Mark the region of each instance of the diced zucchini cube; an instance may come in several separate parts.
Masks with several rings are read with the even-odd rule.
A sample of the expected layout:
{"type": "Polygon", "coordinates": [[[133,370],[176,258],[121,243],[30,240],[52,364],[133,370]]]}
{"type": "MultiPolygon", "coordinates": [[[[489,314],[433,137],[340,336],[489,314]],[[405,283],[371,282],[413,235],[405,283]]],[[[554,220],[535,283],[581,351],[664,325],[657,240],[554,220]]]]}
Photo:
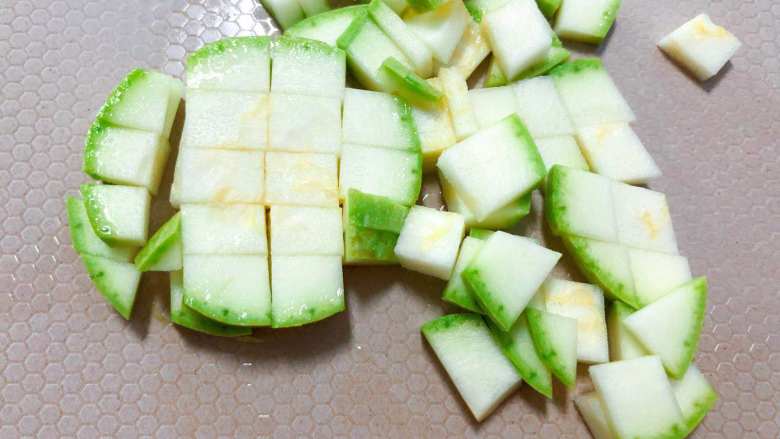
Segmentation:
{"type": "Polygon", "coordinates": [[[81,257],[86,269],[87,273],[99,292],[124,319],[129,320],[131,315],[142,273],[131,263],[119,261],[98,256],[83,254],[81,257]]]}
{"type": "Polygon", "coordinates": [[[270,152],[266,154],[266,171],[265,194],[266,204],[273,205],[294,205],[332,207],[338,206],[339,194],[337,156],[329,154],[313,154],[270,152]]]}
{"type": "Polygon", "coordinates": [[[419,150],[420,146],[410,106],[401,99],[385,93],[348,88],[345,92],[343,115],[343,143],[370,146],[378,146],[406,150],[419,150]]]}
{"type": "Polygon", "coordinates": [[[269,277],[268,260],[267,255],[184,255],[184,304],[206,317],[226,324],[238,326],[266,326],[271,324],[271,293],[269,277]]]}
{"type": "Polygon", "coordinates": [[[497,87],[474,89],[468,91],[468,97],[479,128],[487,128],[499,122],[505,118],[517,112],[517,107],[516,98],[514,93],[512,87],[505,86],[503,87],[497,87]]]}
{"type": "Polygon", "coordinates": [[[73,197],[68,197],[66,202],[67,208],[67,216],[71,239],[74,249],[81,255],[90,255],[124,262],[129,262],[138,248],[133,247],[117,246],[110,246],[103,241],[95,232],[89,220],[83,199],[73,197]]]}
{"type": "Polygon", "coordinates": [[[263,6],[274,18],[282,30],[286,29],[305,18],[305,14],[298,1],[299,0],[262,0],[261,2],[263,6]]]}
{"type": "MultiPolygon", "coordinates": [[[[454,131],[447,103],[442,100],[435,106],[431,108],[412,107],[412,115],[419,136],[423,157],[423,167],[426,172],[435,169],[435,164],[442,152],[457,142],[454,131]]],[[[438,78],[432,78],[427,81],[432,85],[441,91],[441,83],[438,78]]]]}
{"type": "Polygon", "coordinates": [[[593,285],[554,278],[550,278],[542,286],[540,290],[544,297],[546,310],[551,313],[571,318],[577,320],[577,357],[578,361],[590,363],[602,363],[609,362],[609,351],[605,313],[604,294],[599,288],[593,285]]]}
{"type": "Polygon", "coordinates": [[[191,54],[187,59],[186,67],[187,81],[187,88],[191,90],[196,89],[259,93],[268,93],[270,89],[271,67],[270,49],[271,39],[265,36],[248,36],[244,37],[225,38],[208,44],[191,54]]]}
{"type": "Polygon", "coordinates": [[[398,233],[366,228],[357,226],[350,224],[345,219],[344,226],[344,236],[345,246],[344,263],[352,265],[385,264],[393,264],[398,262],[394,252],[394,249],[398,239],[398,233]]]}
{"type": "Polygon", "coordinates": [[[190,203],[228,204],[237,203],[262,203],[264,198],[264,153],[259,151],[248,151],[186,148],[179,151],[171,193],[171,202],[175,205],[190,203]]]}
{"type": "Polygon", "coordinates": [[[437,166],[443,176],[454,188],[479,221],[485,220],[488,216],[535,188],[544,177],[546,170],[534,143],[523,124],[515,114],[490,127],[481,130],[474,135],[447,149],[439,158],[437,166]]]}
{"type": "Polygon", "coordinates": [[[683,285],[651,304],[644,307],[625,318],[624,322],[627,328],[647,350],[659,357],[670,376],[677,379],[682,378],[692,361],[697,349],[706,310],[708,290],[706,278],[699,277],[683,285]]]}
{"type": "Polygon", "coordinates": [[[563,236],[563,241],[579,268],[589,281],[600,286],[610,298],[621,300],[635,308],[640,307],[636,292],[628,254],[628,248],[619,244],[572,236],[563,236]]]}
{"type": "Polygon", "coordinates": [[[201,205],[190,204],[181,206],[182,222],[182,241],[184,254],[267,254],[265,211],[262,206],[237,204],[231,205],[201,205]]]}
{"type": "Polygon", "coordinates": [[[521,384],[521,379],[511,362],[503,354],[498,344],[493,338],[488,327],[478,314],[451,314],[426,323],[422,328],[422,332],[457,389],[477,421],[483,420],[508,396],[521,384]]]}
{"type": "Polygon", "coordinates": [[[362,85],[373,90],[384,90],[385,86],[379,75],[379,71],[382,64],[388,57],[393,57],[405,65],[411,66],[411,63],[401,50],[382,30],[371,18],[367,12],[365,15],[356,18],[352,23],[337,40],[337,46],[346,52],[348,65],[351,71],[362,85]]]}
{"type": "Polygon", "coordinates": [[[441,68],[439,71],[439,77],[446,99],[456,137],[458,140],[462,140],[478,131],[479,128],[475,114],[468,97],[468,85],[465,79],[456,68],[441,68]]]}
{"type": "Polygon", "coordinates": [[[446,280],[449,279],[456,261],[459,247],[465,231],[465,224],[463,218],[460,214],[442,211],[422,206],[413,206],[410,210],[405,221],[395,248],[395,253],[401,265],[406,268],[446,280]]]}
{"type": "Polygon", "coordinates": [[[89,221],[98,237],[110,245],[133,246],[142,246],[147,241],[150,204],[151,200],[149,193],[145,188],[115,185],[84,184],[80,188],[89,221]]]}
{"type": "Polygon", "coordinates": [[[182,269],[182,252],[181,215],[177,213],[162,225],[152,236],[147,243],[136,256],[134,262],[139,271],[143,272],[150,271],[176,271],[182,269]]]}
{"type": "Polygon", "coordinates": [[[109,126],[98,120],[93,123],[87,135],[84,153],[84,172],[96,179],[109,183],[144,187],[152,193],[156,195],[169,153],[170,149],[167,139],[161,137],[159,133],[109,126]]]}
{"type": "Polygon", "coordinates": [[[227,337],[246,336],[252,334],[252,329],[248,327],[231,326],[223,324],[208,318],[184,305],[183,300],[184,296],[183,277],[182,271],[174,271],[170,273],[170,317],[172,322],[177,325],[199,332],[211,335],[227,337]]]}
{"type": "Polygon", "coordinates": [[[483,240],[468,236],[462,242],[452,274],[443,292],[442,299],[447,302],[454,304],[466,310],[478,313],[483,313],[483,312],[476,299],[473,292],[463,279],[461,275],[482,247],[483,240]]]}
{"type": "Polygon", "coordinates": [[[271,259],[272,275],[272,327],[277,328],[298,326],[327,318],[345,309],[343,278],[341,260],[341,256],[283,256],[274,254],[271,259]]]}
{"type": "Polygon", "coordinates": [[[540,154],[548,171],[555,165],[559,165],[587,171],[589,168],[587,161],[583,157],[576,139],[572,136],[559,136],[557,137],[550,137],[539,139],[535,139],[536,144],[540,154]]]}
{"type": "Polygon", "coordinates": [[[593,44],[599,44],[606,37],[616,18],[622,0],[566,0],[560,5],[555,23],[555,31],[561,38],[593,44]]]}
{"type": "Polygon", "coordinates": [[[658,43],[658,47],[673,59],[687,68],[702,82],[716,75],[735,54],[742,44],[738,38],[724,28],[713,23],[707,14],[700,14],[665,37],[658,43]]]}
{"type": "Polygon", "coordinates": [[[454,0],[447,0],[439,5],[436,9],[420,13],[409,11],[404,15],[404,20],[411,30],[428,46],[436,60],[442,64],[448,64],[471,19],[462,1],[454,0]]]}
{"type": "Polygon", "coordinates": [[[631,270],[634,281],[637,298],[641,306],[652,303],[671,292],[678,287],[692,279],[691,272],[687,258],[678,255],[660,252],[635,249],[629,249],[629,257],[631,270]]]}
{"type": "Polygon", "coordinates": [[[479,303],[501,330],[507,331],[511,328],[560,258],[561,254],[547,249],[529,239],[499,231],[489,237],[477,255],[463,272],[462,276],[474,292],[479,303]]]}
{"type": "Polygon", "coordinates": [[[577,138],[584,154],[594,172],[601,174],[615,180],[637,184],[646,182],[661,175],[660,170],[644,146],[639,138],[627,123],[597,125],[578,129],[577,138]]]}
{"type": "Polygon", "coordinates": [[[268,94],[258,93],[215,91],[211,90],[189,90],[187,96],[186,116],[181,141],[181,149],[190,148],[249,149],[265,149],[267,144],[268,115],[269,111],[268,94]]]}
{"type": "Polygon", "coordinates": [[[472,228],[476,227],[490,229],[509,229],[530,213],[531,207],[531,193],[528,193],[512,201],[505,206],[495,211],[482,221],[478,221],[472,210],[468,207],[450,183],[440,175],[440,184],[444,200],[449,211],[460,213],[464,217],[467,227],[472,228]]]}
{"type": "Polygon", "coordinates": [[[419,75],[426,77],[431,75],[433,68],[433,56],[431,51],[426,44],[413,33],[402,19],[382,0],[372,0],[368,10],[371,17],[378,26],[382,29],[407,57],[411,64],[413,70],[419,75]]]}
{"type": "Polygon", "coordinates": [[[403,151],[391,149],[345,144],[341,156],[339,180],[341,199],[345,198],[350,189],[355,189],[369,194],[385,196],[398,203],[409,206],[415,204],[421,189],[422,167],[422,158],[420,152],[403,151]]]}
{"type": "Polygon", "coordinates": [[[276,151],[299,152],[338,154],[341,148],[341,98],[309,96],[272,93],[269,126],[269,149],[276,151]]]}
{"type": "Polygon", "coordinates": [[[543,60],[545,56],[551,47],[553,33],[545,17],[539,10],[534,0],[511,0],[504,5],[486,14],[483,20],[492,49],[503,72],[509,78],[514,78],[526,69],[543,60]],[[522,32],[517,31],[522,28],[522,32]]]}
{"type": "Polygon", "coordinates": [[[281,37],[276,42],[272,50],[273,57],[271,90],[273,94],[286,94],[342,98],[345,86],[346,72],[346,55],[342,50],[317,41],[288,37],[281,37]]]}
{"type": "Polygon", "coordinates": [[[568,388],[573,389],[576,383],[578,344],[578,323],[576,319],[546,311],[530,303],[525,313],[527,319],[530,333],[537,352],[541,360],[558,380],[568,388]]]}
{"type": "Polygon", "coordinates": [[[413,105],[426,108],[431,108],[435,107],[442,101],[444,96],[440,90],[434,87],[425,80],[399,61],[392,57],[388,57],[383,63],[380,69],[379,76],[383,83],[385,91],[392,93],[406,100],[413,105]]]}
{"type": "Polygon", "coordinates": [[[554,136],[569,135],[574,134],[574,128],[568,114],[554,85],[553,80],[548,77],[538,77],[517,82],[513,87],[517,100],[516,112],[524,122],[530,133],[536,139],[554,136]]]}
{"type": "Polygon", "coordinates": [[[620,361],[629,360],[649,355],[648,351],[645,349],[628,329],[625,324],[624,320],[636,310],[616,299],[610,306],[607,319],[611,361],[620,361]]]}
{"type": "Polygon", "coordinates": [[[553,69],[550,74],[554,81],[561,98],[575,126],[579,128],[610,123],[622,122],[627,123],[632,122],[637,118],[600,61],[596,58],[584,58],[565,63],[553,69]]]}
{"type": "Polygon", "coordinates": [[[184,88],[181,81],[167,75],[150,70],[136,69],[129,73],[113,91],[106,101],[98,114],[97,119],[112,125],[158,133],[167,139],[170,134],[171,128],[180,102],[184,92],[184,88]]]}
{"type": "Polygon", "coordinates": [[[679,253],[666,196],[662,193],[639,187],[620,183],[612,183],[612,193],[617,229],[617,241],[632,247],[675,254],[679,253]]]}
{"type": "Polygon", "coordinates": [[[615,209],[613,204],[612,189],[613,182],[606,178],[589,172],[555,164],[550,170],[547,177],[545,192],[545,217],[552,231],[557,235],[573,235],[610,242],[617,242],[617,228],[614,216],[615,209]]]}
{"type": "Polygon", "coordinates": [[[678,380],[671,380],[672,388],[679,406],[680,406],[686,428],[686,436],[694,430],[717,401],[718,397],[717,393],[709,383],[706,378],[694,364],[691,364],[683,377],[678,380]]]}
{"type": "MultiPolygon", "coordinates": [[[[338,38],[350,25],[354,19],[365,14],[367,9],[367,5],[361,5],[357,5],[334,9],[302,20],[286,30],[284,35],[315,40],[336,47],[338,38]]],[[[406,0],[399,0],[404,3],[406,0]]]]}
{"type": "Polygon", "coordinates": [[[274,256],[295,255],[343,255],[342,218],[341,208],[336,207],[332,208],[285,206],[272,206],[270,210],[270,228],[271,252],[274,256]]]}
{"type": "Polygon", "coordinates": [[[350,189],[345,200],[345,206],[347,218],[349,223],[355,226],[377,230],[387,231],[395,233],[400,233],[409,212],[409,208],[393,201],[386,197],[368,194],[354,189],[350,189]]]}
{"type": "Polygon", "coordinates": [[[595,387],[602,399],[609,423],[618,438],[627,438],[682,437],[683,429],[682,416],[670,384],[658,357],[647,356],[635,359],[591,366],[589,372],[595,387]]]}

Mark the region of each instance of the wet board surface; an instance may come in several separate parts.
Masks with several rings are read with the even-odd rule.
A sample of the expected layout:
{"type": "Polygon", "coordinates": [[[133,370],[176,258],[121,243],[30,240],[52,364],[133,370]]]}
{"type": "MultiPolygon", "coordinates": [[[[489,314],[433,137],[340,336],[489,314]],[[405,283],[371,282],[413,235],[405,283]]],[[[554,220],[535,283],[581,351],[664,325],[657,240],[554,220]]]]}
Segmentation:
{"type": "MultiPolygon", "coordinates": [[[[110,89],[133,67],[151,67],[181,77],[186,54],[222,36],[278,33],[263,9],[252,0],[214,0],[194,1],[0,0],[0,373],[0,438],[19,437],[397,437],[589,437],[565,390],[556,387],[556,400],[546,401],[525,385],[481,425],[475,424],[419,332],[420,325],[448,310],[439,299],[443,282],[397,268],[360,267],[344,269],[349,311],[320,323],[296,330],[259,330],[251,338],[229,341],[174,328],[167,319],[167,274],[145,274],[132,322],[124,322],[95,291],[69,242],[63,200],[88,178],[80,171],[84,134],[110,89]]],[[[780,5],[770,0],[708,2],[704,0],[644,2],[625,0],[611,38],[596,51],[639,117],[634,127],[665,174],[650,186],[668,195],[681,253],[689,257],[694,274],[709,275],[712,295],[696,362],[719,391],[721,399],[694,436],[704,438],[780,438],[780,182],[780,5]],[[693,81],[655,48],[655,41],[701,11],[739,36],[745,44],[724,73],[703,85],[693,81]]],[[[534,214],[515,230],[543,239],[553,249],[561,246],[540,228],[538,195],[534,214]]],[[[170,168],[163,191],[154,201],[153,231],[172,211],[167,201],[170,168]]],[[[441,202],[435,182],[426,182],[424,204],[435,206],[441,202]]],[[[560,276],[579,278],[565,258],[557,269],[560,276]]],[[[587,378],[580,379],[579,392],[590,387],[587,378]]]]}

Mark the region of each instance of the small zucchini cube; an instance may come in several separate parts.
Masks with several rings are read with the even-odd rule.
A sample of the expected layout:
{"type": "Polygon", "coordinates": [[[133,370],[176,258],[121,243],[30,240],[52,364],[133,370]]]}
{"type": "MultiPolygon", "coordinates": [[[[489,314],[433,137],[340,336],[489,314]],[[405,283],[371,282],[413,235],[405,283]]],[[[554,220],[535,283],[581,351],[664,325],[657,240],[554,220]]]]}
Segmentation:
{"type": "Polygon", "coordinates": [[[639,138],[627,123],[616,123],[612,124],[596,125],[578,129],[577,136],[582,152],[595,172],[615,180],[636,184],[646,183],[650,180],[661,176],[661,172],[639,138]]]}
{"type": "Polygon", "coordinates": [[[639,187],[621,183],[612,182],[612,194],[617,230],[617,241],[631,247],[675,254],[679,253],[671,217],[666,196],[662,193],[639,187]]]}
{"type": "Polygon", "coordinates": [[[514,78],[528,68],[544,60],[551,47],[553,33],[546,19],[537,6],[535,0],[511,0],[502,6],[488,13],[482,18],[489,40],[497,61],[505,75],[509,78],[514,78]]]}
{"type": "Polygon", "coordinates": [[[171,202],[175,205],[191,203],[226,204],[240,203],[261,204],[264,199],[264,153],[260,151],[249,151],[189,148],[180,150],[177,160],[171,192],[171,202]]]}
{"type": "Polygon", "coordinates": [[[265,211],[262,206],[237,204],[231,205],[201,205],[190,204],[181,206],[182,220],[182,241],[184,254],[267,254],[265,211]]]}
{"type": "Polygon", "coordinates": [[[270,210],[270,228],[271,252],[274,256],[295,255],[343,255],[342,218],[341,209],[337,207],[331,208],[291,206],[272,206],[270,210]]]}
{"type": "Polygon", "coordinates": [[[328,154],[270,152],[266,154],[266,179],[265,186],[266,190],[265,199],[267,205],[289,205],[331,207],[337,207],[339,199],[338,172],[337,156],[328,154]]]}
{"type": "Polygon", "coordinates": [[[298,326],[322,320],[344,310],[345,306],[341,256],[302,255],[292,256],[283,256],[274,254],[271,259],[272,273],[272,327],[277,328],[298,326]]]}
{"type": "Polygon", "coordinates": [[[684,24],[673,32],[665,37],[658,43],[658,47],[676,61],[684,66],[693,73],[696,78],[703,81],[715,76],[734,55],[742,45],[739,39],[724,28],[713,23],[708,14],[700,14],[684,24]]]}
{"type": "Polygon", "coordinates": [[[552,79],[548,77],[538,77],[517,82],[512,86],[517,100],[516,111],[528,129],[529,133],[536,139],[548,137],[574,134],[574,127],[552,79]]]}
{"type": "Polygon", "coordinates": [[[81,194],[84,200],[87,215],[94,231],[100,239],[112,246],[141,246],[146,243],[148,235],[149,212],[151,199],[149,193],[145,188],[117,185],[83,184],[81,188],[81,194]]]}
{"type": "Polygon", "coordinates": [[[269,125],[269,146],[271,150],[277,151],[339,154],[341,147],[341,98],[284,94],[273,92],[271,96],[271,107],[269,125]]]}
{"type": "Polygon", "coordinates": [[[345,92],[343,115],[343,126],[342,139],[344,144],[350,144],[383,147],[404,150],[420,150],[420,145],[410,106],[401,99],[385,93],[348,88],[345,92]]]}
{"type": "Polygon", "coordinates": [[[496,211],[535,188],[545,176],[546,170],[534,142],[518,116],[513,115],[490,127],[481,130],[472,136],[449,148],[441,155],[437,163],[437,167],[446,180],[454,187],[458,194],[475,215],[478,221],[482,221],[496,211]]]}
{"type": "Polygon", "coordinates": [[[557,14],[554,29],[561,38],[576,41],[593,44],[599,44],[606,37],[616,18],[622,0],[565,0],[561,5],[557,14]]]}
{"type": "Polygon", "coordinates": [[[349,189],[355,189],[368,194],[384,196],[398,203],[409,206],[415,204],[421,190],[422,170],[422,157],[419,152],[403,151],[393,149],[345,144],[342,153],[339,178],[341,199],[346,199],[349,189]]]}
{"type": "Polygon", "coordinates": [[[272,38],[263,36],[248,36],[244,37],[225,38],[208,44],[191,54],[187,59],[186,67],[187,81],[187,88],[191,90],[197,89],[255,93],[266,93],[270,92],[271,64],[270,47],[272,38]]]}
{"type": "Polygon", "coordinates": [[[342,99],[345,87],[346,69],[346,55],[342,50],[318,41],[284,36],[277,40],[272,50],[273,57],[271,91],[275,94],[286,94],[327,97],[342,99]]]}
{"type": "Polygon", "coordinates": [[[187,94],[186,115],[181,142],[182,149],[189,148],[250,149],[260,150],[266,149],[267,143],[268,117],[268,94],[258,93],[218,91],[210,90],[189,90],[187,94]]]}
{"type": "Polygon", "coordinates": [[[405,268],[445,280],[449,279],[456,262],[459,247],[465,232],[465,225],[463,217],[459,214],[421,206],[413,206],[406,218],[395,248],[395,253],[401,265],[405,268]]]}

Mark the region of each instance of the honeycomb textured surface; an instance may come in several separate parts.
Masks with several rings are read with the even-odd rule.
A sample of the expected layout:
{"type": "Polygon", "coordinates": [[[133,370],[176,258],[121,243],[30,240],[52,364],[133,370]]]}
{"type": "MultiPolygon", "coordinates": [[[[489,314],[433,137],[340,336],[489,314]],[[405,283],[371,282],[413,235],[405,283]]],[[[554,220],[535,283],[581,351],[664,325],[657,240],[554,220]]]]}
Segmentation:
{"type": "MultiPolygon", "coordinates": [[[[0,438],[118,437],[352,437],[509,437],[584,438],[587,431],[561,387],[548,403],[525,386],[480,426],[474,423],[418,330],[421,324],[447,310],[439,299],[444,283],[397,268],[350,268],[345,271],[349,311],[319,324],[295,330],[259,331],[250,339],[229,342],[172,327],[167,318],[167,276],[145,276],[132,322],[124,322],[96,293],[70,245],[63,199],[87,179],[80,170],[84,135],[99,106],[116,83],[134,66],[155,68],[180,77],[186,54],[223,36],[276,33],[275,26],[255,0],[215,0],[191,1],[13,0],[0,3],[0,321],[0,438]]],[[[668,194],[681,251],[690,257],[693,271],[710,277],[711,301],[696,362],[720,392],[721,400],[696,433],[695,438],[780,438],[780,158],[777,140],[780,128],[780,4],[771,0],[673,1],[624,1],[613,34],[598,52],[637,114],[635,128],[665,174],[650,186],[668,194]],[[700,86],[654,48],[657,40],[699,12],[707,12],[745,43],[725,73],[700,86]]],[[[154,229],[170,213],[165,190],[155,201],[154,229]]],[[[538,214],[525,221],[518,229],[543,238],[538,214]]],[[[433,184],[425,202],[435,206],[440,200],[433,184]]],[[[559,268],[561,275],[578,276],[564,261],[559,268]]]]}

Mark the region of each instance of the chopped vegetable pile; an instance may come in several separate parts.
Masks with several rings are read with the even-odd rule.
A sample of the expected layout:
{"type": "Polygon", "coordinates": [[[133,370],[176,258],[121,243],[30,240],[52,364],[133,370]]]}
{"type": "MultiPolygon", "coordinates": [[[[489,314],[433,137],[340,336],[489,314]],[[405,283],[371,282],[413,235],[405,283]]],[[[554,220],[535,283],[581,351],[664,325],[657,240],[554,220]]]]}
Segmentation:
{"type": "MultiPolygon", "coordinates": [[[[145,68],[134,70],[110,94],[86,136],[83,170],[97,181],[81,186],[81,198],[69,197],[67,210],[73,243],[97,289],[124,318],[129,320],[143,271],[170,272],[170,319],[177,325],[215,336],[245,336],[258,326],[284,328],[313,323],[346,310],[342,266],[394,264],[447,281],[441,299],[461,310],[426,323],[421,330],[474,417],[481,422],[524,381],[546,398],[553,398],[553,378],[573,390],[579,362],[588,364],[594,390],[574,397],[575,404],[595,438],[681,438],[692,432],[717,400],[717,394],[693,363],[707,306],[707,280],[692,274],[687,257],[680,255],[665,194],[639,186],[661,176],[661,171],[633,129],[637,118],[599,58],[570,59],[562,40],[598,44],[608,35],[620,7],[620,0],[373,0],[368,4],[332,9],[327,0],[262,0],[285,33],[280,38],[236,37],[210,43],[188,56],[185,82],[145,68]],[[532,192],[543,194],[545,223],[590,284],[558,278],[552,273],[562,254],[533,239],[508,232],[532,210],[532,192]],[[169,140],[182,97],[187,103],[169,202],[179,211],[149,237],[150,200],[156,196],[171,148],[169,140]],[[417,205],[424,173],[437,173],[447,211],[417,205]],[[468,87],[483,61],[487,66],[482,88],[468,87]],[[363,88],[346,87],[348,76],[363,88]]],[[[736,38],[701,14],[661,41],[659,47],[703,80],[715,75],[740,46],[736,38]]]]}

